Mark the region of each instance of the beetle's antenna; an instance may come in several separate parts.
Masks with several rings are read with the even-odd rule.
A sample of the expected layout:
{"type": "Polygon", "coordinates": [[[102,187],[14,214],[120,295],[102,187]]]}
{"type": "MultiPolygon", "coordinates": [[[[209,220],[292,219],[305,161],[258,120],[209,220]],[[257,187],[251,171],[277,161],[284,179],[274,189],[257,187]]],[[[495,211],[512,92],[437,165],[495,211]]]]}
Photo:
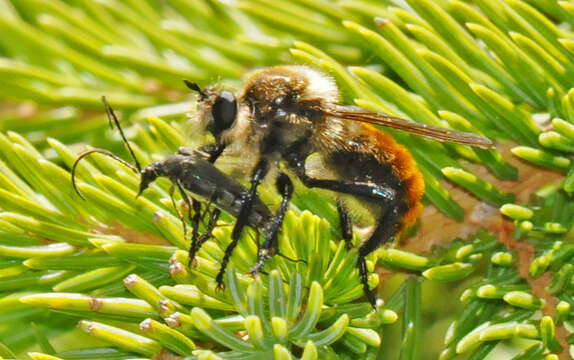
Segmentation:
{"type": "Polygon", "coordinates": [[[71,171],[71,179],[73,187],[76,193],[84,200],[86,199],[81,193],[77,187],[75,180],[75,174],[78,163],[84,158],[89,155],[93,153],[100,153],[108,156],[118,161],[126,166],[136,173],[140,173],[139,169],[133,165],[109,151],[104,149],[97,148],[95,149],[87,150],[80,154],[73,164],[71,171]]]}
{"type": "MultiPolygon", "coordinates": [[[[119,121],[112,108],[107,101],[105,96],[102,96],[102,100],[104,104],[109,122],[111,127],[113,128],[113,124],[115,124],[119,131],[122,138],[128,150],[134,161],[137,171],[141,173],[141,167],[139,162],[136,157],[134,152],[127,139],[124,133],[119,121]]],[[[113,157],[117,160],[125,161],[121,159],[114,155],[113,157]]]]}
{"type": "Polygon", "coordinates": [[[291,258],[279,252],[278,251],[276,255],[277,255],[289,261],[297,263],[297,262],[304,263],[306,265],[308,264],[306,260],[302,259],[297,259],[291,258]]]}

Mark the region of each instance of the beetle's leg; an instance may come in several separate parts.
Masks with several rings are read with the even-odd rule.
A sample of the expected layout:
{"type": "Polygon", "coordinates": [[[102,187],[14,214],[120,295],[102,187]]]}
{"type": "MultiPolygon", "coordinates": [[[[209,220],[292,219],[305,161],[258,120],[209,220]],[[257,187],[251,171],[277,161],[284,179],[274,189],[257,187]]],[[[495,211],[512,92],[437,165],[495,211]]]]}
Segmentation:
{"type": "Polygon", "coordinates": [[[205,206],[206,210],[203,215],[201,219],[202,222],[206,228],[209,228],[211,222],[214,222],[213,226],[212,226],[210,231],[206,232],[208,233],[212,232],[216,225],[217,220],[218,220],[221,214],[221,210],[215,207],[212,211],[208,211],[217,200],[218,198],[218,193],[216,190],[209,198],[206,203],[205,206]],[[205,223],[206,219],[208,216],[210,220],[208,224],[205,223]],[[216,219],[212,220],[214,217],[214,212],[217,212],[216,219]]]}
{"type": "Polygon", "coordinates": [[[278,252],[278,234],[280,230],[290,201],[293,193],[293,184],[289,177],[286,174],[282,173],[278,176],[276,184],[278,192],[282,195],[282,201],[276,215],[264,226],[264,234],[265,240],[258,252],[258,261],[255,266],[250,270],[251,274],[256,275],[263,267],[266,261],[278,252]]]}
{"type": "Polygon", "coordinates": [[[266,160],[262,160],[256,165],[251,178],[251,189],[242,197],[242,205],[231,235],[231,243],[227,246],[221,265],[220,269],[216,277],[217,286],[220,290],[224,288],[223,278],[227,264],[234,249],[236,247],[244,227],[247,225],[249,216],[251,212],[254,201],[257,196],[257,189],[268,172],[269,166],[266,160]]]}
{"type": "MultiPolygon", "coordinates": [[[[189,264],[190,266],[197,252],[205,242],[211,238],[213,230],[220,216],[221,212],[219,209],[214,209],[211,214],[210,219],[206,227],[206,233],[199,236],[198,230],[200,221],[204,221],[200,213],[201,209],[201,205],[195,200],[193,200],[194,209],[195,213],[192,220],[191,213],[189,214],[190,220],[193,226],[193,230],[192,239],[189,252],[189,264]]],[[[223,152],[226,145],[213,143],[215,144],[208,144],[197,149],[191,149],[183,146],[178,148],[178,154],[188,156],[199,156],[204,158],[213,164],[223,152]]],[[[206,207],[206,213],[214,199],[212,197],[206,207]]],[[[178,182],[179,189],[183,196],[184,191],[182,185],[178,182]]],[[[189,207],[189,198],[187,198],[188,204],[189,207]]]]}
{"type": "MultiPolygon", "coordinates": [[[[297,259],[291,258],[279,252],[277,252],[276,255],[281,257],[291,262],[300,262],[306,264],[308,264],[306,260],[302,259],[297,259]]],[[[261,273],[263,273],[262,270],[261,273]]]]}
{"type": "Polygon", "coordinates": [[[191,244],[189,255],[189,266],[191,266],[193,260],[196,254],[200,249],[203,244],[212,237],[212,233],[220,216],[221,212],[219,209],[215,208],[211,213],[209,221],[207,225],[206,224],[206,229],[205,233],[200,236],[196,242],[191,244]]]}
{"type": "Polygon", "coordinates": [[[352,221],[349,213],[343,201],[339,199],[337,202],[337,208],[341,229],[342,237],[346,244],[347,248],[352,248],[352,235],[353,237],[352,228],[352,221]]]}
{"type": "Polygon", "coordinates": [[[199,224],[201,217],[201,203],[197,200],[189,197],[185,191],[180,181],[176,179],[175,183],[187,207],[189,220],[192,227],[192,236],[190,245],[189,256],[190,254],[189,265],[193,260],[192,253],[192,249],[196,248],[199,236],[199,224]],[[193,209],[193,215],[191,214],[193,209]]]}
{"type": "Polygon", "coordinates": [[[184,241],[187,237],[187,226],[185,222],[185,218],[183,214],[180,211],[175,200],[174,195],[175,187],[173,183],[172,184],[169,189],[169,194],[172,204],[173,207],[176,213],[182,224],[182,228],[184,237],[184,241]]]}
{"type": "Polygon", "coordinates": [[[190,223],[192,226],[192,241],[194,241],[198,238],[199,234],[199,222],[201,218],[201,203],[195,199],[189,197],[183,188],[180,181],[178,179],[175,183],[178,188],[179,192],[187,207],[188,211],[188,215],[190,223]],[[191,214],[193,209],[193,215],[191,214]]]}

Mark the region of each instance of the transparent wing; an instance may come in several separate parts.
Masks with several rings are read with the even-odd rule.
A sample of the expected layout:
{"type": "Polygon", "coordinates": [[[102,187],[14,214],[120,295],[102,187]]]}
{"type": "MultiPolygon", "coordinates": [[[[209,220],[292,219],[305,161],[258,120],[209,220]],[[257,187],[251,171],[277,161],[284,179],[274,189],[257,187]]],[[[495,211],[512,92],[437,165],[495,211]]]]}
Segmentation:
{"type": "Polygon", "coordinates": [[[360,107],[331,104],[324,109],[325,114],[331,116],[349,120],[364,122],[388,127],[431,138],[440,141],[457,143],[487,149],[493,147],[493,142],[486,138],[470,132],[462,132],[421,123],[419,123],[381,113],[369,111],[360,107]]]}

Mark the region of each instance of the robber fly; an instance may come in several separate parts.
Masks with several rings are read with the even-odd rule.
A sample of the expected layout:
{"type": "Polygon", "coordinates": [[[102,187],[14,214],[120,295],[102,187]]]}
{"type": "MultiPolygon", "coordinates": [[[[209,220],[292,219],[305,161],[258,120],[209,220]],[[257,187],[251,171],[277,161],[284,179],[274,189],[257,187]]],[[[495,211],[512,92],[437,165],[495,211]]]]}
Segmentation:
{"type": "MultiPolygon", "coordinates": [[[[369,124],[380,125],[435,139],[484,148],[492,147],[492,141],[475,134],[455,131],[413,122],[358,107],[340,105],[340,95],[334,80],[326,74],[306,66],[277,66],[255,72],[247,80],[237,97],[231,92],[212,86],[203,90],[194,83],[186,82],[187,86],[198,93],[198,121],[214,135],[215,141],[198,149],[213,163],[222,154],[250,159],[251,186],[247,196],[243,198],[243,207],[237,215],[237,224],[244,223],[256,199],[256,189],[272,167],[281,163],[307,187],[325,189],[356,197],[374,213],[376,221],[372,231],[359,247],[357,264],[364,291],[371,304],[375,305],[375,297],[368,287],[365,257],[381,245],[390,241],[403,230],[414,223],[422,210],[421,200],[425,186],[421,173],[407,148],[397,143],[394,138],[369,124]],[[320,165],[312,165],[307,159],[316,153],[321,159],[320,165]],[[335,175],[331,178],[310,176],[323,170],[335,175]]],[[[340,201],[337,206],[344,239],[350,243],[352,232],[351,218],[344,204],[340,201]]],[[[254,272],[258,271],[276,250],[270,243],[260,249],[254,272]]],[[[224,268],[239,237],[236,236],[226,251],[217,281],[221,282],[224,268]]],[[[288,182],[289,175],[279,172],[283,182],[288,182]]],[[[234,229],[240,232],[242,227],[236,225],[234,229]]]]}
{"type": "MultiPolygon", "coordinates": [[[[188,207],[189,220],[193,230],[189,254],[190,264],[204,242],[209,239],[222,210],[227,212],[239,219],[235,226],[231,236],[232,242],[236,244],[242,229],[246,225],[256,229],[265,234],[263,247],[270,249],[277,249],[277,237],[291,197],[293,192],[293,186],[289,178],[284,175],[277,177],[277,191],[284,197],[277,212],[274,216],[256,194],[252,194],[242,185],[216,168],[213,164],[214,158],[202,151],[181,147],[176,154],[172,155],[161,161],[156,161],[142,168],[120,125],[119,121],[106,99],[102,97],[110,124],[118,128],[122,139],[134,161],[133,165],[107,150],[98,148],[85,151],[79,155],[72,167],[71,176],[73,188],[80,197],[84,198],[76,184],[76,169],[81,160],[90,154],[99,153],[113,158],[126,166],[140,176],[139,190],[136,197],[140,196],[158,177],[165,177],[171,180],[172,184],[170,194],[173,205],[182,223],[185,237],[186,225],[184,217],[179,211],[174,200],[173,193],[176,188],[188,207]],[[199,234],[198,229],[201,218],[201,202],[196,199],[198,197],[215,207],[212,212],[204,234],[199,234]],[[249,206],[245,206],[245,198],[250,198],[249,206]],[[187,191],[194,195],[190,198],[185,191],[187,191]]],[[[227,261],[221,264],[224,270],[227,261]]],[[[218,283],[223,283],[219,278],[218,283]]]]}

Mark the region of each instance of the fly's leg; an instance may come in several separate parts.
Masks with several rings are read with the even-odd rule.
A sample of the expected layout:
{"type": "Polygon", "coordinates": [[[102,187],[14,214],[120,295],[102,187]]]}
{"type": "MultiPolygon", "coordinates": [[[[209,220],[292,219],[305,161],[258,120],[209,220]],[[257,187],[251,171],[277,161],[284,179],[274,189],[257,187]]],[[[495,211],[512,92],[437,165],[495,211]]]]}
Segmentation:
{"type": "Polygon", "coordinates": [[[366,256],[375,250],[381,245],[391,241],[400,229],[400,224],[402,217],[406,211],[406,204],[397,201],[390,204],[390,205],[378,220],[375,229],[368,239],[359,246],[357,265],[359,269],[359,273],[363,286],[364,291],[373,308],[375,307],[375,296],[368,286],[368,277],[365,258],[366,256]]]}
{"type": "Polygon", "coordinates": [[[266,161],[262,160],[256,165],[251,178],[251,187],[248,193],[245,194],[242,199],[242,205],[231,235],[231,243],[227,246],[221,265],[220,269],[216,277],[217,288],[222,290],[224,288],[223,277],[229,260],[235,247],[236,247],[244,227],[247,225],[249,216],[251,213],[254,201],[257,196],[257,188],[261,183],[268,171],[269,167],[266,161]]]}
{"type": "Polygon", "coordinates": [[[192,149],[182,146],[178,148],[178,154],[188,156],[199,156],[204,159],[212,163],[216,161],[225,149],[225,145],[219,144],[213,143],[215,144],[208,144],[200,147],[196,149],[192,149]]]}
{"type": "Polygon", "coordinates": [[[368,283],[368,276],[365,257],[381,245],[392,240],[399,230],[402,217],[407,210],[407,205],[396,195],[396,191],[393,187],[366,182],[357,182],[334,180],[315,179],[306,175],[304,171],[304,167],[298,166],[295,169],[297,175],[307,187],[316,187],[352,195],[360,196],[369,198],[380,203],[381,207],[381,214],[378,219],[374,231],[364,243],[359,247],[357,264],[364,292],[372,306],[375,307],[376,301],[374,294],[369,288],[368,283]]]}
{"type": "Polygon", "coordinates": [[[299,177],[305,185],[310,188],[315,187],[342,193],[369,198],[374,200],[378,200],[386,202],[393,201],[396,197],[396,190],[389,186],[367,182],[356,182],[340,180],[329,180],[309,178],[305,174],[305,177],[299,177]]]}
{"type": "Polygon", "coordinates": [[[298,157],[296,157],[288,161],[290,167],[305,186],[311,188],[315,187],[351,195],[360,196],[387,203],[395,201],[396,197],[396,190],[390,186],[369,182],[323,179],[318,179],[308,176],[305,171],[305,162],[298,157]]]}
{"type": "Polygon", "coordinates": [[[344,240],[348,249],[352,248],[352,221],[348,210],[342,200],[339,199],[337,202],[337,207],[343,240],[344,240]]]}
{"type": "Polygon", "coordinates": [[[294,190],[293,184],[289,177],[283,173],[278,176],[276,184],[278,192],[282,195],[282,201],[277,213],[264,227],[265,240],[258,252],[258,260],[255,266],[251,269],[250,273],[255,275],[261,271],[266,261],[272,258],[278,251],[278,235],[280,230],[290,201],[294,190]]]}

